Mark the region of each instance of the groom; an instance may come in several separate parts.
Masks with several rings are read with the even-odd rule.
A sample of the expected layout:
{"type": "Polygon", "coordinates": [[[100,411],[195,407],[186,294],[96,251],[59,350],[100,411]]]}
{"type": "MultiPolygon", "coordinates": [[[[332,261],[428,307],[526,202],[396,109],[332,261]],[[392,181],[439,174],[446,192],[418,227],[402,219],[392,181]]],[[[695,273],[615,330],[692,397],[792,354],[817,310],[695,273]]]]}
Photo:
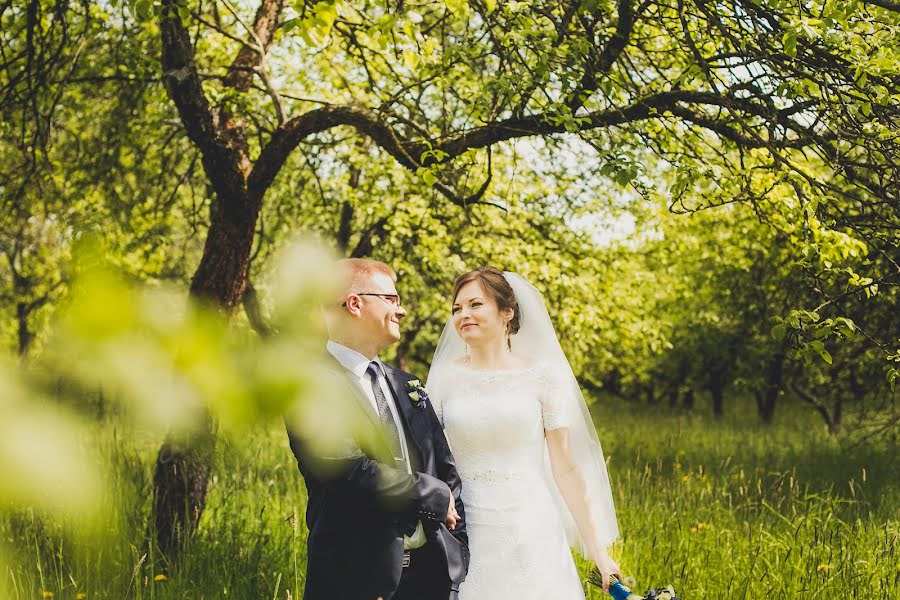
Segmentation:
{"type": "MultiPolygon", "coordinates": [[[[454,600],[468,568],[468,550],[460,479],[439,421],[418,382],[412,375],[378,361],[377,354],[400,339],[399,320],[406,315],[395,286],[396,273],[384,263],[365,259],[345,259],[336,264],[342,282],[340,296],[322,302],[329,335],[327,346],[329,367],[351,391],[352,405],[368,428],[358,429],[338,452],[321,450],[310,434],[288,426],[290,443],[308,490],[307,524],[309,529],[304,600],[454,600]]],[[[338,411],[342,396],[337,392],[334,398],[323,399],[324,410],[338,411]]]]}

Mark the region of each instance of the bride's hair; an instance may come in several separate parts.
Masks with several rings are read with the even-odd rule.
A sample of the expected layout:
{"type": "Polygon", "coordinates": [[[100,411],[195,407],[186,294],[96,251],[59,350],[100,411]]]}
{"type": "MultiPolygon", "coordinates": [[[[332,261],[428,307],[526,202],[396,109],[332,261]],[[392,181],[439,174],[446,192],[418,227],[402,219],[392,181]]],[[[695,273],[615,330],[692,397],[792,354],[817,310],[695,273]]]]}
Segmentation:
{"type": "Polygon", "coordinates": [[[496,303],[501,310],[513,309],[513,316],[508,325],[508,335],[515,335],[520,329],[520,309],[514,291],[500,270],[491,266],[483,266],[462,274],[455,279],[452,299],[454,303],[461,288],[472,281],[477,281],[483,289],[496,303]]]}

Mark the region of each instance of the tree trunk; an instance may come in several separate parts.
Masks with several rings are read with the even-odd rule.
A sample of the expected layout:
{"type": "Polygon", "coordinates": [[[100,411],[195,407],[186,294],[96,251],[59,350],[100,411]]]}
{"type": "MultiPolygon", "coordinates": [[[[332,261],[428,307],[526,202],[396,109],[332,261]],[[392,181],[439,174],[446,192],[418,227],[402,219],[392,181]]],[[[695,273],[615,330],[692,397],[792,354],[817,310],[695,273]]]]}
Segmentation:
{"type": "Polygon", "coordinates": [[[28,304],[20,301],[16,303],[17,330],[18,338],[18,344],[17,351],[19,359],[24,362],[26,359],[32,342],[34,338],[34,334],[29,327],[29,315],[30,313],[28,304]]]}
{"type": "Polygon", "coordinates": [[[829,428],[829,432],[832,436],[836,436],[840,431],[842,423],[842,400],[839,395],[835,400],[832,414],[833,416],[831,425],[829,428]]]}
{"type": "MultiPolygon", "coordinates": [[[[204,171],[215,194],[210,211],[210,224],[202,256],[190,288],[190,295],[229,315],[239,306],[245,293],[253,241],[262,200],[281,164],[275,159],[251,161],[242,122],[233,115],[226,103],[214,108],[206,98],[194,57],[194,46],[174,0],[163,0],[160,18],[163,80],[167,93],[177,108],[188,137],[200,151],[204,171]],[[268,177],[252,186],[249,181],[254,166],[267,170],[268,177]]],[[[195,531],[204,507],[216,438],[216,427],[212,417],[206,414],[201,427],[187,436],[170,434],[159,451],[154,476],[154,513],[158,547],[170,560],[177,557],[186,539],[195,531]]],[[[262,0],[255,16],[252,38],[256,45],[244,45],[238,53],[224,82],[226,86],[245,92],[252,83],[253,69],[261,64],[279,22],[283,4],[280,0],[262,0]]]]}
{"type": "Polygon", "coordinates": [[[652,383],[648,383],[645,387],[645,396],[647,403],[651,405],[656,404],[657,400],[655,387],[652,383]]]}
{"type": "Polygon", "coordinates": [[[769,361],[767,365],[766,378],[764,385],[763,390],[756,392],[757,405],[758,415],[763,422],[767,424],[772,424],[777,399],[782,390],[785,356],[782,352],[778,352],[769,361]]]}
{"type": "Polygon", "coordinates": [[[177,560],[185,542],[194,532],[204,509],[216,438],[213,420],[207,417],[202,431],[195,431],[188,437],[170,434],[159,450],[154,475],[154,520],[158,548],[170,562],[177,560]]]}
{"type": "MultiPolygon", "coordinates": [[[[614,369],[607,374],[602,381],[600,386],[598,386],[598,390],[602,389],[618,397],[624,397],[621,381],[621,375],[617,369],[614,369]]],[[[629,392],[628,398],[630,401],[631,395],[629,392]]]]}
{"type": "MultiPolygon", "coordinates": [[[[188,438],[170,433],[158,452],[154,475],[154,512],[158,547],[169,560],[176,559],[185,539],[195,531],[205,505],[208,482],[216,440],[215,425],[211,416],[206,415],[202,426],[188,438]]],[[[191,286],[191,297],[200,299],[229,314],[240,304],[247,286],[247,275],[260,200],[252,198],[238,189],[227,196],[219,189],[211,211],[211,223],[202,257],[191,286]]]]}
{"type": "Polygon", "coordinates": [[[709,387],[712,398],[713,415],[718,418],[724,416],[724,386],[719,382],[715,382],[709,387]]]}
{"type": "Polygon", "coordinates": [[[778,391],[776,388],[768,387],[762,392],[758,391],[755,393],[757,404],[758,415],[763,422],[767,424],[771,424],[773,420],[778,391]]]}
{"type": "Polygon", "coordinates": [[[679,399],[682,395],[684,386],[687,376],[687,368],[682,364],[678,369],[677,374],[673,381],[669,382],[668,390],[669,402],[670,407],[675,408],[678,404],[679,399]]]}
{"type": "Polygon", "coordinates": [[[693,387],[689,387],[684,391],[683,400],[683,407],[688,410],[692,410],[694,408],[695,398],[695,393],[693,387]]]}
{"type": "Polygon", "coordinates": [[[350,202],[345,200],[342,204],[338,229],[336,236],[336,244],[340,252],[345,255],[348,253],[351,235],[352,235],[352,228],[354,213],[353,205],[350,202]]]}
{"type": "Polygon", "coordinates": [[[259,299],[258,293],[252,283],[248,279],[243,296],[242,304],[249,323],[252,329],[262,338],[267,338],[275,333],[273,327],[265,318],[259,299]]]}
{"type": "Polygon", "coordinates": [[[842,401],[839,395],[835,400],[834,405],[832,410],[821,400],[810,391],[805,388],[797,381],[791,381],[791,388],[801,399],[810,404],[817,410],[824,420],[830,435],[835,436],[839,433],[841,427],[842,415],[842,401]]]}

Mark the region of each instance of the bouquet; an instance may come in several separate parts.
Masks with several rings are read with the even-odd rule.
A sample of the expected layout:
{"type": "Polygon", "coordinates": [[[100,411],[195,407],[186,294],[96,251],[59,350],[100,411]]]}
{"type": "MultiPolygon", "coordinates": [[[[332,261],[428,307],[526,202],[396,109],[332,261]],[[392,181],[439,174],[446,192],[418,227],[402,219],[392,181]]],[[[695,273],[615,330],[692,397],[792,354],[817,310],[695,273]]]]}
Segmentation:
{"type": "MultiPolygon", "coordinates": [[[[673,587],[669,586],[662,588],[654,588],[646,591],[643,596],[634,593],[613,575],[609,589],[610,595],[616,600],[679,600],[673,587]]],[[[598,587],[602,587],[603,581],[602,575],[595,567],[589,575],[588,582],[598,587]]]]}

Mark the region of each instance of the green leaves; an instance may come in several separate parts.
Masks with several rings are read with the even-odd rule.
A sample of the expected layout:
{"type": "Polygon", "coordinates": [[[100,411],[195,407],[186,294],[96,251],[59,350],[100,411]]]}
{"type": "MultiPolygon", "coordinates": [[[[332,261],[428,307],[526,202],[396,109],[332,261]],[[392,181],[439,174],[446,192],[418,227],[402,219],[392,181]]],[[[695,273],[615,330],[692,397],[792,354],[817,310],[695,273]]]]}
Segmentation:
{"type": "Polygon", "coordinates": [[[787,329],[787,325],[783,322],[779,322],[770,329],[771,337],[777,341],[782,341],[786,335],[787,329]]]}
{"type": "Polygon", "coordinates": [[[287,19],[282,26],[285,33],[298,33],[307,46],[316,48],[322,46],[327,39],[338,16],[341,4],[340,0],[325,0],[315,4],[306,16],[300,16],[287,19]]]}
{"type": "Polygon", "coordinates": [[[680,164],[676,170],[676,178],[670,189],[670,193],[673,198],[679,198],[693,186],[699,177],[699,172],[693,163],[680,164]]]}
{"type": "Polygon", "coordinates": [[[799,356],[807,360],[812,356],[817,356],[830,366],[833,361],[831,353],[826,349],[825,342],[831,339],[837,341],[851,337],[855,332],[857,328],[855,324],[851,319],[844,317],[828,318],[821,321],[818,312],[799,310],[793,310],[785,318],[773,317],[774,324],[770,331],[771,337],[777,341],[789,341],[794,347],[799,356]]]}
{"type": "Polygon", "coordinates": [[[145,21],[149,20],[153,15],[153,8],[154,4],[152,0],[134,0],[130,5],[132,12],[139,19],[137,20],[145,21]]]}
{"type": "Polygon", "coordinates": [[[809,348],[811,349],[819,355],[827,364],[832,365],[832,359],[831,355],[825,348],[823,343],[819,340],[815,340],[809,343],[809,348]]]}
{"type": "Polygon", "coordinates": [[[852,336],[856,331],[856,327],[852,320],[844,317],[838,317],[838,318],[831,320],[825,322],[833,325],[835,331],[843,337],[848,338],[852,336]]]}
{"type": "Polygon", "coordinates": [[[636,180],[643,170],[643,165],[632,156],[625,154],[616,154],[606,157],[606,161],[597,173],[602,176],[610,177],[619,185],[624,187],[636,180]]]}
{"type": "Polygon", "coordinates": [[[434,169],[427,167],[419,167],[416,172],[417,175],[426,186],[433,186],[437,181],[437,177],[435,173],[434,169]]]}
{"type": "Polygon", "coordinates": [[[5,508],[9,502],[22,506],[38,506],[51,511],[75,512],[81,519],[95,512],[97,506],[97,496],[101,483],[96,467],[96,457],[85,451],[84,442],[79,434],[83,425],[76,416],[37,391],[23,375],[22,369],[2,356],[0,360],[0,411],[4,415],[0,422],[0,504],[5,508]]]}
{"type": "Polygon", "coordinates": [[[432,148],[429,142],[429,148],[422,153],[420,157],[420,163],[425,164],[429,164],[433,162],[439,163],[445,160],[449,155],[448,153],[440,149],[432,148]]]}
{"type": "Polygon", "coordinates": [[[900,379],[900,347],[895,352],[888,356],[888,360],[895,365],[888,368],[886,375],[889,386],[892,392],[896,391],[896,384],[898,379],[900,379]]]}
{"type": "MultiPolygon", "coordinates": [[[[804,343],[817,368],[869,339],[854,333],[854,322],[870,334],[889,330],[881,308],[895,302],[896,278],[886,260],[896,249],[893,198],[872,190],[895,190],[896,130],[890,116],[897,101],[897,18],[876,7],[828,0],[811,13],[783,0],[757,2],[774,20],[768,25],[725,3],[706,11],[658,5],[638,15],[620,56],[600,66],[619,21],[614,1],[576,2],[574,15],[540,2],[408,3],[315,1],[288,6],[282,37],[276,35],[260,76],[247,91],[228,87],[222,78],[247,36],[256,4],[235,4],[179,2],[207,99],[214,110],[228,110],[246,139],[250,162],[277,133],[276,103],[288,119],[323,106],[359,106],[372,111],[404,147],[421,147],[422,139],[490,143],[495,161],[486,200],[510,212],[478,205],[459,212],[438,191],[473,192],[488,176],[483,146],[470,153],[425,149],[414,172],[397,165],[379,141],[351,126],[334,127],[302,140],[263,202],[251,272],[254,280],[293,227],[315,230],[347,253],[376,254],[406,262],[410,278],[431,277],[434,289],[476,259],[525,264],[549,287],[560,281],[571,297],[555,299],[584,367],[597,382],[616,370],[646,381],[682,343],[702,362],[720,357],[692,340],[700,330],[756,359],[775,350],[804,343]],[[677,219],[664,210],[718,209],[677,219]],[[837,138],[815,148],[822,131],[836,132],[837,138]],[[821,306],[815,319],[791,310],[821,306]],[[668,191],[667,198],[643,193],[649,186],[668,191]],[[815,65],[796,58],[815,49],[815,65]],[[612,366],[590,364],[594,352],[612,366]],[[765,64],[765,78],[755,78],[755,65],[765,64]]],[[[73,81],[50,112],[57,151],[48,156],[48,177],[32,179],[27,216],[51,225],[36,241],[8,239],[3,248],[28,247],[26,278],[41,284],[15,293],[16,302],[48,301],[30,322],[38,333],[67,283],[63,265],[72,231],[98,225],[114,242],[118,265],[132,278],[175,281],[185,289],[203,248],[206,215],[217,188],[208,186],[199,157],[159,83],[159,33],[152,22],[159,0],[128,0],[124,19],[96,3],[86,40],[73,81]]],[[[145,318],[97,292],[95,313],[85,312],[80,334],[116,337],[102,317],[114,314],[127,328],[145,318]]],[[[425,322],[439,313],[444,300],[419,288],[425,322]]],[[[4,172],[13,173],[27,156],[4,144],[4,172]]],[[[429,328],[408,349],[413,362],[429,354],[429,328]]],[[[0,331],[11,344],[16,338],[11,300],[0,331]]],[[[121,280],[107,284],[138,303],[121,280]]],[[[198,334],[191,344],[204,348],[209,336],[198,334]]],[[[8,276],[0,293],[12,294],[8,276]]],[[[73,25],[88,20],[74,12],[73,25]]],[[[22,129],[13,122],[2,132],[22,129]]]]}
{"type": "Polygon", "coordinates": [[[786,55],[792,57],[796,57],[797,39],[796,31],[790,29],[783,34],[782,39],[783,49],[786,55]]]}
{"type": "MultiPolygon", "coordinates": [[[[444,3],[448,11],[455,16],[458,17],[468,14],[469,9],[468,0],[444,0],[444,3]]],[[[493,8],[489,7],[487,12],[492,12],[493,8]]]]}

